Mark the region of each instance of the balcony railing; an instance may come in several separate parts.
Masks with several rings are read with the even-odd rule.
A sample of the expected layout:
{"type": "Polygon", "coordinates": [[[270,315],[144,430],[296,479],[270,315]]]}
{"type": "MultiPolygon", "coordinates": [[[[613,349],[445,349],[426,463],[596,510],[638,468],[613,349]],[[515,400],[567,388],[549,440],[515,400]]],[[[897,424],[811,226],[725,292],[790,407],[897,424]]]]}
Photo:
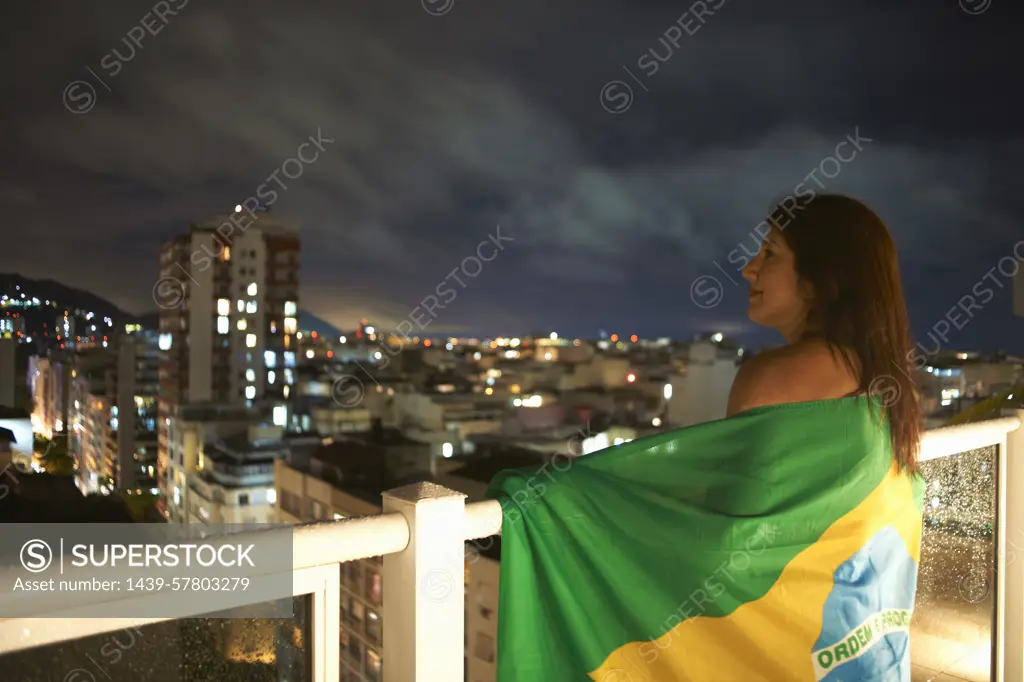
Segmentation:
{"type": "MultiPolygon", "coordinates": [[[[428,482],[383,493],[383,514],[296,526],[293,535],[293,596],[297,610],[304,614],[306,639],[301,644],[308,662],[299,677],[320,682],[339,680],[342,659],[339,644],[341,563],[383,555],[383,678],[385,682],[450,682],[463,679],[465,648],[465,542],[500,533],[502,513],[496,500],[465,504],[465,495],[428,482]]],[[[994,448],[994,455],[979,467],[993,484],[991,560],[983,572],[992,578],[988,591],[991,614],[981,614],[992,626],[983,648],[984,678],[1002,682],[1024,682],[1024,561],[1016,561],[1016,550],[1023,551],[1011,538],[1024,538],[1024,409],[1002,419],[929,431],[925,436],[921,456],[924,468],[964,453],[994,448]]],[[[171,620],[166,618],[39,618],[0,619],[0,666],[10,654],[34,655],[31,649],[171,620]]],[[[960,470],[952,472],[951,479],[965,486],[971,485],[960,470]]],[[[922,554],[921,575],[929,574],[928,552],[922,554]]],[[[91,673],[72,682],[99,678],[91,673]]],[[[967,598],[965,602],[977,606],[982,600],[967,598]]],[[[926,526],[924,545],[932,545],[926,526]]],[[[940,486],[930,479],[929,489],[940,486]]],[[[52,679],[69,679],[62,673],[52,679]]],[[[964,580],[958,581],[963,595],[964,580]]]]}

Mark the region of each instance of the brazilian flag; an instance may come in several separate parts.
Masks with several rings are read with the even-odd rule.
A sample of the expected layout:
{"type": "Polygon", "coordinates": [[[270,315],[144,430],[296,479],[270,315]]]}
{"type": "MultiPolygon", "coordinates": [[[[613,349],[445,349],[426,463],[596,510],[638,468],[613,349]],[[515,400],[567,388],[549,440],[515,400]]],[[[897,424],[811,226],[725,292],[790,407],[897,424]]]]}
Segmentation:
{"type": "Polygon", "coordinates": [[[492,481],[488,495],[501,501],[503,512],[499,610],[498,682],[798,681],[910,681],[909,623],[913,609],[920,553],[924,483],[919,475],[901,474],[893,463],[887,419],[878,400],[858,397],[760,407],[730,418],[652,436],[579,457],[560,457],[540,468],[503,471],[492,481]]]}

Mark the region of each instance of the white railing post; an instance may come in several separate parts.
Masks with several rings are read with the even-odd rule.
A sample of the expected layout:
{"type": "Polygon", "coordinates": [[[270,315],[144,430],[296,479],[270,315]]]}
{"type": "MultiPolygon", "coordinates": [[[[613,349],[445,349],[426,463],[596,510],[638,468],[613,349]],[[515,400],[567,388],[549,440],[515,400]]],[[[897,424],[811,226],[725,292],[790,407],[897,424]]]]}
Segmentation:
{"type": "Polygon", "coordinates": [[[1021,421],[1021,427],[1007,434],[1005,451],[1001,455],[1005,463],[1000,469],[1004,482],[999,491],[1003,498],[998,502],[1005,521],[999,525],[1003,532],[998,545],[997,564],[1002,573],[999,583],[1003,592],[997,604],[997,619],[1002,631],[998,641],[1002,647],[1002,655],[997,657],[997,662],[1002,665],[1001,677],[998,672],[996,679],[1002,682],[1024,682],[1024,555],[1024,475],[1024,410],[1016,410],[1010,416],[1018,416],[1021,421]]]}
{"type": "Polygon", "coordinates": [[[383,682],[452,682],[464,679],[465,614],[464,605],[465,566],[464,562],[465,522],[465,495],[432,483],[419,483],[384,492],[383,497],[384,513],[396,512],[405,517],[409,527],[409,544],[402,552],[383,556],[383,682]]]}

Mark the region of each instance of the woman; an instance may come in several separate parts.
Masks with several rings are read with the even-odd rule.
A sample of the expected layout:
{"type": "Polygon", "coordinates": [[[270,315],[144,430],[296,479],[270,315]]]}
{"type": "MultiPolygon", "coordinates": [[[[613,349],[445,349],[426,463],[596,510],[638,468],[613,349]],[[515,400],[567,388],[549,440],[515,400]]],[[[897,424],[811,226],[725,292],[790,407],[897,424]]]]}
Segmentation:
{"type": "Polygon", "coordinates": [[[687,680],[910,681],[909,625],[914,605],[919,563],[923,480],[900,472],[914,468],[920,434],[919,407],[907,374],[908,325],[893,244],[882,222],[862,204],[841,196],[821,196],[790,217],[778,210],[763,249],[743,272],[751,284],[750,318],[783,334],[789,345],[753,358],[739,371],[730,397],[729,414],[744,415],[663,432],[578,458],[550,481],[540,482],[537,469],[506,470],[493,479],[487,495],[501,501],[503,517],[499,617],[498,679],[502,682],[583,679],[611,682],[687,680]],[[873,396],[884,387],[881,406],[889,415],[888,430],[873,396]]]}
{"type": "Polygon", "coordinates": [[[839,195],[819,195],[800,208],[778,207],[769,219],[772,226],[758,255],[742,271],[750,286],[748,317],[756,323],[778,330],[788,342],[785,346],[758,355],[743,364],[733,383],[726,416],[762,406],[884,393],[881,400],[889,419],[893,454],[902,471],[915,471],[922,430],[921,403],[909,374],[910,331],[895,247],[886,226],[872,210],[855,199],[839,195]]]}

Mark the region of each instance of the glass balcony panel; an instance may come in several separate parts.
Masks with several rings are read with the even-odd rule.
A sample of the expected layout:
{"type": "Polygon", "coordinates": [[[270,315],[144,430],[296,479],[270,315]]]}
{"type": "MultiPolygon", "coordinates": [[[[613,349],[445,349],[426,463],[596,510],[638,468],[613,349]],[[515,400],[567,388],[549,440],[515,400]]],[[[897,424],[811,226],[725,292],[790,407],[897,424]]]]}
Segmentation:
{"type": "Polygon", "coordinates": [[[310,594],[292,598],[293,618],[187,618],[122,629],[0,656],[0,670],[14,675],[0,674],[0,678],[29,682],[140,682],[203,682],[215,680],[219,682],[312,682],[312,666],[310,620],[312,601],[310,594]]]}
{"type": "MultiPolygon", "coordinates": [[[[983,682],[992,679],[994,600],[996,500],[996,445],[922,463],[921,468],[927,483],[924,499],[924,527],[915,611],[911,626],[911,647],[913,679],[931,679],[942,674],[942,678],[983,682]]],[[[1024,551],[1024,539],[1010,536],[1007,545],[1009,555],[1015,541],[1024,551]]]]}

